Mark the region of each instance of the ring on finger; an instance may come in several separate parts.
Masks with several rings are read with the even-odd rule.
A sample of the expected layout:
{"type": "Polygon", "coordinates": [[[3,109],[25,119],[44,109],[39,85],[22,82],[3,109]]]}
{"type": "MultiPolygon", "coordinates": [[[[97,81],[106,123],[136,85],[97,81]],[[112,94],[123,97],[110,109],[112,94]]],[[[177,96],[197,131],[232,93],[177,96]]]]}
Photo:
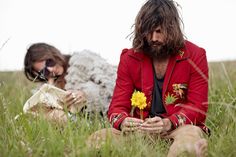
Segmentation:
{"type": "Polygon", "coordinates": [[[75,100],[76,96],[75,93],[72,93],[72,96],[75,100]]]}
{"type": "Polygon", "coordinates": [[[133,125],[133,121],[130,121],[130,126],[132,129],[133,125]]]}

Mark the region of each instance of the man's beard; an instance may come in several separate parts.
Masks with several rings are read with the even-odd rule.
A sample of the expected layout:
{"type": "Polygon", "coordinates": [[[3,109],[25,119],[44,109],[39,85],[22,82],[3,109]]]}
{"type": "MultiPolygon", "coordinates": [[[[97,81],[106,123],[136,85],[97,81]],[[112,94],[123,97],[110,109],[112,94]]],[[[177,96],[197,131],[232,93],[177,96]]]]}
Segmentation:
{"type": "Polygon", "coordinates": [[[155,41],[156,42],[150,41],[148,44],[149,46],[147,50],[147,52],[145,52],[146,54],[152,58],[160,59],[164,59],[168,57],[169,57],[170,53],[171,55],[171,50],[168,45],[161,42],[155,41]]]}

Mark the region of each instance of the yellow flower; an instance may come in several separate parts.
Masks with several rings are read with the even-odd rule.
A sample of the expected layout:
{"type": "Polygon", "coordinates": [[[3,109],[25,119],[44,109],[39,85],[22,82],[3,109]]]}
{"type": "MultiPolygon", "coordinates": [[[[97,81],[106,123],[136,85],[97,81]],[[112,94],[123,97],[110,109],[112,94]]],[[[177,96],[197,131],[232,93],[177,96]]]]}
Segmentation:
{"type": "Polygon", "coordinates": [[[146,101],[146,97],[143,92],[138,91],[134,91],[134,94],[133,92],[131,100],[131,104],[133,107],[137,107],[141,110],[143,110],[147,105],[146,101]]]}

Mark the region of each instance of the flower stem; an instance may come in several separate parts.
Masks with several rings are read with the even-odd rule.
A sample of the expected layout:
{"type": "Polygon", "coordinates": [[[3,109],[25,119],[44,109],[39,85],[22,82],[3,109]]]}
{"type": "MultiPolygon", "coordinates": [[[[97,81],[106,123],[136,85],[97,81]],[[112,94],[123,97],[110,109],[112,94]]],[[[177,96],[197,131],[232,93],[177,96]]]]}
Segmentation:
{"type": "Polygon", "coordinates": [[[140,117],[143,121],[143,110],[140,110],[140,117]]]}
{"type": "Polygon", "coordinates": [[[134,116],[134,112],[135,106],[132,106],[130,114],[132,118],[134,116]]]}

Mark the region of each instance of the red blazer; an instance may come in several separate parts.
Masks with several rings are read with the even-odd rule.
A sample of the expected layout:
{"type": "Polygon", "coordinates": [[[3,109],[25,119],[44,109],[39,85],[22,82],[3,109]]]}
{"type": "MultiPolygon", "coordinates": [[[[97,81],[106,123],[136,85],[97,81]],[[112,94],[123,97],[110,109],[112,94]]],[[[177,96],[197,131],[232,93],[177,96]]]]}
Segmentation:
{"type": "MultiPolygon", "coordinates": [[[[206,113],[208,109],[208,65],[205,50],[188,41],[185,42],[185,47],[179,51],[177,55],[170,57],[164,80],[162,96],[163,104],[167,113],[160,115],[163,117],[169,118],[174,126],[172,127],[176,128],[181,125],[186,124],[191,124],[196,125],[202,128],[206,128],[204,124],[206,117],[206,113]]],[[[152,60],[141,52],[136,52],[132,49],[124,49],[121,55],[117,73],[117,78],[113,96],[108,112],[108,117],[113,127],[119,129],[121,123],[126,117],[130,116],[131,106],[131,97],[134,90],[142,91],[145,95],[147,99],[147,106],[143,111],[143,118],[148,118],[151,107],[152,95],[154,84],[154,73],[152,65],[152,60]]],[[[140,111],[137,107],[134,113],[134,117],[140,118],[140,111]]]]}

